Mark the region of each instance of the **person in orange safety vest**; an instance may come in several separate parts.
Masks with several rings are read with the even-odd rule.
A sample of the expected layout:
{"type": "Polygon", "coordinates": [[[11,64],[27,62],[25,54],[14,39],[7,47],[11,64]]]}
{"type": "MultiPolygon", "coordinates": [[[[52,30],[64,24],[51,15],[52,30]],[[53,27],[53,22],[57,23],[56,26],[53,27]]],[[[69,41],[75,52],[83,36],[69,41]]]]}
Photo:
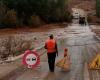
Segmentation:
{"type": "Polygon", "coordinates": [[[54,38],[52,34],[48,37],[50,38],[45,42],[45,49],[47,49],[48,62],[49,66],[49,70],[52,72],[54,72],[55,66],[55,62],[56,54],[58,57],[58,52],[56,40],[54,38]]]}

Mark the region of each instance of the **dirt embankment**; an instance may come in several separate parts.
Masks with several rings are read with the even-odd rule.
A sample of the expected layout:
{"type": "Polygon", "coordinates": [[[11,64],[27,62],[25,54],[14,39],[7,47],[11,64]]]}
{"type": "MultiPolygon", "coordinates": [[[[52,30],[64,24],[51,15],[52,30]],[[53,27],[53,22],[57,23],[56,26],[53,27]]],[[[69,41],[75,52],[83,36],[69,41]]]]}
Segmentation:
{"type": "Polygon", "coordinates": [[[95,10],[95,5],[96,1],[94,0],[71,0],[70,2],[71,6],[69,7],[73,8],[74,7],[84,9],[86,11],[90,11],[95,10]]]}
{"type": "Polygon", "coordinates": [[[70,3],[71,5],[70,6],[71,8],[75,7],[76,8],[83,9],[87,14],[88,18],[88,22],[91,22],[89,23],[95,24],[100,23],[100,19],[98,17],[97,19],[96,12],[96,6],[95,8],[96,4],[96,1],[94,0],[71,0],[70,3]]]}
{"type": "Polygon", "coordinates": [[[100,37],[100,25],[93,25],[92,27],[92,31],[96,33],[96,35],[100,37]]]}
{"type": "Polygon", "coordinates": [[[10,56],[15,56],[23,53],[25,50],[30,49],[34,49],[44,44],[44,42],[48,37],[48,35],[52,33],[52,34],[57,35],[59,29],[64,29],[62,28],[67,27],[67,23],[62,23],[64,24],[51,24],[45,25],[35,28],[30,28],[26,27],[24,28],[8,29],[1,29],[0,32],[0,59],[2,60],[6,59],[10,56]]]}

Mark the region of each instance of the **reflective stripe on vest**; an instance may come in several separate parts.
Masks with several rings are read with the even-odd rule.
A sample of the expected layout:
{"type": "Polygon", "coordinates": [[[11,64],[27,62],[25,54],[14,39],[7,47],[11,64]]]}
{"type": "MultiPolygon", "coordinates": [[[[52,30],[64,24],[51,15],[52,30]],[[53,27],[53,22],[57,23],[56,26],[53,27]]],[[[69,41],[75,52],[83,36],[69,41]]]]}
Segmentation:
{"type": "Polygon", "coordinates": [[[55,52],[56,51],[55,47],[56,45],[56,41],[54,39],[51,39],[47,40],[46,44],[47,48],[47,52],[50,53],[55,52]]]}

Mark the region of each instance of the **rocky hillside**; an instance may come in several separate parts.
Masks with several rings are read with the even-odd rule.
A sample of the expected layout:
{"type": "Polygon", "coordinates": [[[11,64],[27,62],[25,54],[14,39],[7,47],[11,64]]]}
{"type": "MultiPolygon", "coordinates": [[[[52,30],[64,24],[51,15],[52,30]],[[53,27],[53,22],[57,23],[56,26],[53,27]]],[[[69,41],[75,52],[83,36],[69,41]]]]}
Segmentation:
{"type": "Polygon", "coordinates": [[[95,0],[71,0],[70,3],[70,7],[73,8],[71,7],[80,8],[88,12],[88,13],[95,12],[95,0]]]}
{"type": "Polygon", "coordinates": [[[70,2],[68,3],[70,3],[69,7],[71,8],[69,9],[73,8],[77,8],[82,9],[87,13],[89,22],[94,23],[100,23],[100,19],[98,17],[97,19],[96,12],[96,1],[94,0],[70,0],[70,2]]]}

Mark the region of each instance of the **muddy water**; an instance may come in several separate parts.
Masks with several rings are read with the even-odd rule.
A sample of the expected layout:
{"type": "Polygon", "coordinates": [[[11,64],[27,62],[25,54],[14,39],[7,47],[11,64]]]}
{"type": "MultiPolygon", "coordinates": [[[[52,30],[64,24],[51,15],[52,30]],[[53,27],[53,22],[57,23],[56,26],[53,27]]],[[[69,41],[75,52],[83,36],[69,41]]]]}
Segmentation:
{"type": "MultiPolygon", "coordinates": [[[[33,32],[33,30],[31,31],[27,30],[29,31],[24,31],[24,30],[21,32],[16,33],[16,32],[12,34],[9,34],[10,32],[4,33],[6,34],[4,35],[5,34],[1,35],[0,36],[0,60],[2,57],[6,57],[7,58],[9,56],[15,56],[23,53],[25,50],[30,49],[34,49],[43,45],[44,45],[45,40],[47,39],[50,34],[54,34],[55,38],[59,37],[56,35],[60,35],[62,31],[63,33],[64,29],[65,28],[61,28],[57,27],[58,28],[53,28],[47,30],[48,31],[43,31],[41,30],[40,32],[36,31],[38,32],[33,32]]],[[[13,32],[11,30],[11,32],[11,33],[13,32]]],[[[43,29],[45,30],[47,29],[43,29]]]]}
{"type": "MultiPolygon", "coordinates": [[[[13,35],[13,36],[15,40],[14,40],[18,46],[19,43],[20,41],[24,42],[24,40],[27,44],[27,41],[32,42],[31,45],[32,48],[37,47],[43,45],[45,41],[48,37],[48,35],[52,33],[55,37],[57,41],[59,53],[59,56],[57,57],[57,61],[63,57],[63,52],[64,48],[68,48],[68,52],[70,57],[71,62],[71,66],[70,71],[66,72],[64,72],[60,69],[56,67],[55,73],[53,74],[49,74],[48,69],[47,60],[47,56],[45,52],[45,54],[41,56],[41,67],[36,70],[28,70],[24,71],[21,75],[14,75],[9,78],[9,80],[84,80],[84,66],[85,62],[90,62],[96,54],[97,53],[100,51],[100,41],[95,38],[95,34],[93,33],[89,27],[90,26],[81,26],[78,24],[72,24],[67,27],[63,28],[59,28],[50,30],[48,32],[44,32],[30,33],[25,32],[21,34],[19,34],[13,35]],[[16,40],[19,40],[19,42],[18,41],[15,41],[16,40]]],[[[92,73],[90,76],[91,77],[93,75],[93,72],[89,72],[92,73]]],[[[22,45],[21,42],[20,44],[22,45]]],[[[97,79],[92,79],[95,80],[97,79]]]]}
{"type": "MultiPolygon", "coordinates": [[[[54,73],[49,73],[48,71],[47,56],[46,54],[42,55],[41,58],[41,67],[34,71],[29,71],[29,70],[24,72],[24,73],[19,76],[16,76],[18,77],[13,79],[16,80],[29,80],[27,79],[32,80],[84,80],[84,67],[86,62],[90,62],[96,54],[96,53],[100,51],[100,44],[99,40],[95,39],[94,34],[90,29],[89,26],[81,26],[77,24],[73,25],[75,26],[71,25],[67,27],[62,29],[55,29],[50,32],[44,34],[47,35],[51,33],[53,33],[55,36],[57,40],[58,45],[59,55],[57,58],[57,61],[63,57],[63,52],[64,48],[68,48],[68,52],[70,57],[71,64],[70,71],[66,72],[64,72],[59,68],[56,67],[55,73],[53,74],[54,73]]],[[[94,74],[90,75],[90,78],[92,75],[94,74]]],[[[13,78],[13,77],[9,79],[9,80],[13,78]]],[[[94,79],[92,80],[96,80],[98,79],[94,79]]]]}

